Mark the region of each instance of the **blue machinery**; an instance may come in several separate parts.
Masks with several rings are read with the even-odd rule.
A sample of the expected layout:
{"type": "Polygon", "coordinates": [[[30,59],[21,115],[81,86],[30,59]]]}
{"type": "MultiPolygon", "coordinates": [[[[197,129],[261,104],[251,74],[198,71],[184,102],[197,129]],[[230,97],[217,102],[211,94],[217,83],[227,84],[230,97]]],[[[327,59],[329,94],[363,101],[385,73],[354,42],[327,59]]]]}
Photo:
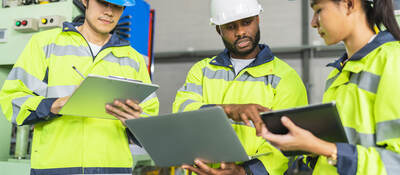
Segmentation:
{"type": "MultiPolygon", "coordinates": [[[[72,0],[0,0],[1,4],[0,9],[0,84],[1,86],[18,57],[33,34],[48,29],[62,26],[62,22],[67,21],[71,21],[78,16],[82,14],[82,10],[74,4],[72,0]]],[[[2,175],[22,175],[30,173],[30,163],[29,159],[30,149],[30,136],[31,126],[13,126],[4,116],[0,111],[0,169],[2,175]]],[[[153,34],[154,12],[144,0],[136,0],[136,6],[126,8],[118,25],[116,32],[123,38],[129,40],[134,48],[143,55],[148,65],[150,75],[152,76],[153,68],[153,34]]],[[[135,165],[141,164],[152,165],[151,159],[143,151],[139,151],[134,157],[135,165]]]]}

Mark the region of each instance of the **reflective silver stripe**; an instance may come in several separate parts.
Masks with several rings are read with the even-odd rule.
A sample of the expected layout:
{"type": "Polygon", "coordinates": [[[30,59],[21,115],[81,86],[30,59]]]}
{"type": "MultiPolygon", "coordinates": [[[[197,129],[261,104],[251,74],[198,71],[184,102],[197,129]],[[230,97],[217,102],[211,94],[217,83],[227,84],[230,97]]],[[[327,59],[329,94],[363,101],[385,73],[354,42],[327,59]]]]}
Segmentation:
{"type": "Polygon", "coordinates": [[[128,57],[116,57],[111,53],[109,53],[109,54],[102,59],[102,60],[110,62],[117,63],[122,66],[129,66],[133,68],[138,72],[139,72],[139,67],[140,69],[139,63],[132,59],[128,57]]]}
{"type": "MultiPolygon", "coordinates": [[[[281,79],[281,78],[275,75],[269,75],[261,77],[253,77],[247,73],[245,73],[236,79],[236,81],[258,81],[263,82],[267,85],[271,84],[273,88],[276,88],[278,85],[281,79]]],[[[221,70],[215,70],[217,71],[212,70],[207,67],[203,68],[203,75],[209,79],[221,79],[227,81],[233,81],[235,77],[235,73],[234,75],[233,71],[221,70]]]]}
{"type": "Polygon", "coordinates": [[[192,83],[186,83],[185,85],[181,87],[178,91],[182,91],[193,92],[198,94],[202,96],[203,95],[202,91],[202,87],[203,86],[192,83]]]}
{"type": "Polygon", "coordinates": [[[87,168],[77,167],[74,167],[70,168],[63,168],[43,169],[31,169],[31,174],[49,175],[50,174],[65,174],[72,175],[85,174],[89,174],[93,175],[94,174],[103,175],[107,174],[118,175],[127,175],[127,174],[131,175],[132,173],[132,168],[118,168],[106,167],[108,168],[102,167],[93,167],[87,168]]]}
{"type": "Polygon", "coordinates": [[[185,101],[185,102],[181,104],[179,109],[178,112],[183,112],[187,105],[191,104],[192,103],[197,102],[197,101],[189,99],[185,101]]]}
{"type": "Polygon", "coordinates": [[[54,86],[48,87],[47,98],[56,98],[68,96],[72,95],[72,94],[78,86],[74,85],[69,85],[71,86],[54,86]]]}
{"type": "Polygon", "coordinates": [[[144,103],[149,100],[157,97],[156,93],[154,91],[153,93],[144,99],[141,103],[144,103]]]}
{"type": "Polygon", "coordinates": [[[346,127],[344,127],[344,129],[345,131],[350,144],[356,145],[357,144],[362,145],[366,147],[376,146],[376,143],[375,134],[366,134],[357,132],[354,128],[346,127]]]}
{"type": "Polygon", "coordinates": [[[20,109],[21,108],[15,105],[12,105],[13,115],[12,116],[12,120],[11,120],[13,124],[17,124],[16,120],[18,115],[19,115],[20,109]]]}
{"type": "Polygon", "coordinates": [[[48,58],[52,55],[61,56],[65,56],[70,55],[86,57],[92,57],[92,55],[90,52],[90,51],[89,47],[83,46],[79,46],[67,45],[63,46],[52,43],[46,46],[44,46],[43,50],[45,54],[46,58],[48,58]]]}
{"type": "MultiPolygon", "coordinates": [[[[241,125],[248,126],[243,122],[238,122],[233,120],[229,118],[230,123],[233,124],[237,125],[241,125]]],[[[251,121],[250,120],[251,127],[255,128],[255,126],[253,122],[251,121]]]]}
{"type": "Polygon", "coordinates": [[[325,91],[328,90],[328,89],[339,76],[340,74],[339,72],[338,74],[331,78],[326,81],[325,87],[325,91]]]}
{"type": "Polygon", "coordinates": [[[280,77],[273,75],[270,75],[266,76],[266,85],[271,84],[273,88],[276,88],[278,85],[281,79],[280,77]]]}
{"type": "Polygon", "coordinates": [[[12,102],[13,115],[12,116],[12,123],[17,124],[16,120],[18,115],[19,115],[20,110],[22,105],[31,97],[33,97],[32,95],[29,95],[25,96],[13,99],[12,102]]]}
{"type": "Polygon", "coordinates": [[[203,71],[203,75],[209,79],[221,79],[227,81],[233,81],[235,77],[235,75],[233,71],[221,70],[215,70],[217,71],[212,70],[207,67],[205,67],[201,70],[203,71]]]}
{"type": "Polygon", "coordinates": [[[352,74],[350,77],[350,78],[349,82],[358,85],[358,87],[367,91],[374,93],[378,92],[377,91],[380,79],[380,76],[374,74],[369,72],[363,71],[361,72],[356,74],[352,74]]]}
{"type": "Polygon", "coordinates": [[[28,88],[37,94],[41,96],[46,96],[46,94],[47,84],[30,74],[26,72],[23,68],[19,67],[14,67],[10,72],[8,76],[7,80],[21,80],[26,86],[28,88]]]}
{"type": "Polygon", "coordinates": [[[146,116],[150,117],[151,115],[144,112],[142,112],[142,115],[146,115],[146,116]]]}
{"type": "Polygon", "coordinates": [[[255,81],[264,82],[266,86],[267,85],[271,85],[274,88],[276,88],[278,85],[281,79],[281,78],[275,75],[270,75],[259,77],[253,77],[247,73],[245,73],[240,76],[240,77],[235,80],[240,81],[255,81]]]}
{"type": "Polygon", "coordinates": [[[392,152],[392,151],[381,148],[376,148],[380,155],[381,159],[384,164],[384,166],[388,175],[395,175],[399,174],[400,170],[400,154],[398,153],[392,152]]]}
{"type": "Polygon", "coordinates": [[[377,140],[378,142],[390,139],[396,138],[400,138],[400,119],[396,119],[398,120],[393,120],[381,122],[377,123],[376,130],[377,128],[377,140]]]}

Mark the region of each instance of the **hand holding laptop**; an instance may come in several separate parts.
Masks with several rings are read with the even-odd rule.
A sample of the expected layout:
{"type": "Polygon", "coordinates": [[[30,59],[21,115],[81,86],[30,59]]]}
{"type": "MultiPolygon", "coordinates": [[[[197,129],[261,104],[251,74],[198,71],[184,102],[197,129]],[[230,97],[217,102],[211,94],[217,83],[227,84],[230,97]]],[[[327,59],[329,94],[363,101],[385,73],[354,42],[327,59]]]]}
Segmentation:
{"type": "Polygon", "coordinates": [[[221,165],[221,167],[217,169],[209,167],[207,164],[199,160],[195,160],[196,167],[188,165],[183,165],[182,168],[196,173],[196,174],[205,175],[213,175],[226,174],[230,174],[245,175],[246,173],[243,167],[238,165],[234,163],[226,163],[222,162],[221,165]]]}
{"type": "Polygon", "coordinates": [[[238,162],[247,161],[252,158],[247,154],[229,120],[221,107],[213,107],[192,111],[169,114],[165,114],[155,117],[149,117],[130,120],[126,120],[126,124],[129,129],[135,136],[138,141],[146,150],[154,161],[157,166],[161,167],[180,166],[184,164],[193,164],[193,161],[197,159],[207,163],[232,162],[238,162]]]}

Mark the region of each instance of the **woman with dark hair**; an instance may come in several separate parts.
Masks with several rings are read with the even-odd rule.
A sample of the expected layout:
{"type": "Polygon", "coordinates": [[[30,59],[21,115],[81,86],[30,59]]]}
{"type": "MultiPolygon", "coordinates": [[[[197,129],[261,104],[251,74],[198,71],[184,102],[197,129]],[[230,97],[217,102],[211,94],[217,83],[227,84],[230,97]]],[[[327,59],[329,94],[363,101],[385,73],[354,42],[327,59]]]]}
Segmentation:
{"type": "MultiPolygon", "coordinates": [[[[330,143],[315,137],[312,133],[297,126],[286,117],[282,117],[282,123],[288,128],[289,133],[285,135],[276,135],[267,131],[263,133],[263,137],[282,150],[303,150],[317,155],[310,165],[314,170],[314,174],[368,174],[375,175],[400,174],[400,41],[400,31],[394,15],[392,0],[311,0],[311,6],[314,12],[311,24],[317,30],[328,46],[343,41],[347,52],[338,60],[328,65],[334,67],[326,82],[326,88],[323,99],[324,102],[336,101],[337,106],[349,143],[330,143]],[[375,26],[379,32],[374,31],[375,26]]],[[[313,160],[309,156],[307,160],[313,160]]]]}

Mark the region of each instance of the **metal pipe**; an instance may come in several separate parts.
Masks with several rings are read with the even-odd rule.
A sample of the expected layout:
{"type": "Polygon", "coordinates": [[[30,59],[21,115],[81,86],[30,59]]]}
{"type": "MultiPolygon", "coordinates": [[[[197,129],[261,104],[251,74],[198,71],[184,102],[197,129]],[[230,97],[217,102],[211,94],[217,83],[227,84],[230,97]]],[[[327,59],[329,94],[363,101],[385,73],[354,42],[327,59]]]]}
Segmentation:
{"type": "Polygon", "coordinates": [[[15,154],[15,158],[18,159],[23,159],[27,157],[28,143],[30,127],[29,125],[26,125],[22,126],[18,126],[17,131],[16,139],[15,154]]]}
{"type": "MultiPolygon", "coordinates": [[[[188,58],[193,57],[209,57],[214,56],[223,50],[224,49],[219,49],[221,50],[211,50],[191,51],[183,51],[163,52],[158,52],[154,53],[156,59],[166,59],[184,57],[188,58]]],[[[272,52],[272,53],[276,54],[287,53],[301,53],[302,51],[311,49],[317,51],[315,52],[328,51],[340,51],[344,50],[344,46],[342,45],[330,46],[320,46],[302,45],[304,46],[283,47],[279,47],[271,48],[272,52]]]]}
{"type": "MultiPolygon", "coordinates": [[[[313,48],[309,48],[302,51],[301,58],[302,58],[301,62],[302,66],[302,79],[306,88],[307,92],[308,99],[310,99],[311,95],[311,87],[312,85],[310,79],[311,70],[310,69],[311,59],[313,59],[313,48]]],[[[309,0],[303,0],[301,1],[302,11],[302,45],[310,45],[310,40],[309,29],[310,31],[309,24],[309,0]]]]}

